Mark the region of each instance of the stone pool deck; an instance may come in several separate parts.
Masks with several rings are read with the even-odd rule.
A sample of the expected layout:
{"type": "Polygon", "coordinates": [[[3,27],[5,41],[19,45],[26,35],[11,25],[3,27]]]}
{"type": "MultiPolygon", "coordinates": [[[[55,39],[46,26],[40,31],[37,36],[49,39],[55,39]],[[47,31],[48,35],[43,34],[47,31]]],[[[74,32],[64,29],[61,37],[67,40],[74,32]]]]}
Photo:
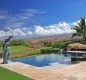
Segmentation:
{"type": "Polygon", "coordinates": [[[58,69],[59,68],[55,69],[57,68],[53,69],[48,68],[50,69],[43,67],[45,68],[41,67],[43,68],[36,67],[29,65],[17,62],[11,62],[8,64],[1,64],[2,60],[0,60],[0,66],[4,67],[5,68],[9,69],[13,71],[21,74],[32,78],[35,80],[86,80],[86,62],[79,63],[74,65],[70,65],[70,66],[58,69]]]}

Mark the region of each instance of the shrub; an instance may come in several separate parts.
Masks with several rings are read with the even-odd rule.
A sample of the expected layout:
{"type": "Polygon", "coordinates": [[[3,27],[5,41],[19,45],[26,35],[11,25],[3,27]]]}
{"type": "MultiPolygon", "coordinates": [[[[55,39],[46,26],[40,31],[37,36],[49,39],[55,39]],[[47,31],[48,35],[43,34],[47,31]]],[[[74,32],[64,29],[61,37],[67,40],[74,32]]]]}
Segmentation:
{"type": "Polygon", "coordinates": [[[75,42],[73,41],[69,40],[67,41],[63,41],[53,42],[52,44],[52,48],[60,48],[61,49],[67,47],[68,44],[71,44],[75,42]]]}
{"type": "Polygon", "coordinates": [[[59,42],[53,42],[52,44],[52,48],[59,48],[60,44],[59,42]]]}
{"type": "Polygon", "coordinates": [[[44,46],[49,47],[53,46],[52,45],[52,42],[48,41],[44,41],[44,46]]]}
{"type": "Polygon", "coordinates": [[[43,54],[50,53],[58,53],[59,49],[57,48],[44,48],[39,51],[43,54]]]}
{"type": "Polygon", "coordinates": [[[17,46],[21,45],[24,46],[29,46],[29,44],[23,40],[13,40],[9,43],[13,46],[17,46]]]}

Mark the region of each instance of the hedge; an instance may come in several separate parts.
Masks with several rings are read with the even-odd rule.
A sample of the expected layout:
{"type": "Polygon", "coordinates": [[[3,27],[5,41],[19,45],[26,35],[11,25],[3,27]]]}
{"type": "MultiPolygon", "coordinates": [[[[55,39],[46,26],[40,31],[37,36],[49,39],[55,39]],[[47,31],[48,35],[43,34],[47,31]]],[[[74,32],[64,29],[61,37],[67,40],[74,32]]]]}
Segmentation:
{"type": "Polygon", "coordinates": [[[60,48],[44,48],[40,50],[41,54],[52,53],[58,53],[59,49],[60,48]]]}

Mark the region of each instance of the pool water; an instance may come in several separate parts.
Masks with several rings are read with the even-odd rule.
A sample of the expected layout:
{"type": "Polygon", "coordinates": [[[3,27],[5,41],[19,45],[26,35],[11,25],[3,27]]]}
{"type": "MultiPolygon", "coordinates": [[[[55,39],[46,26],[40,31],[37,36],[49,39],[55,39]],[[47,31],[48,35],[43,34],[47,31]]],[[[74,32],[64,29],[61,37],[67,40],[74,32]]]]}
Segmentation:
{"type": "Polygon", "coordinates": [[[43,54],[41,55],[31,56],[20,58],[15,58],[11,60],[14,62],[20,62],[31,65],[39,67],[48,66],[52,63],[56,63],[55,62],[62,64],[66,64],[70,65],[71,63],[71,57],[68,55],[66,56],[62,54],[43,54]]]}

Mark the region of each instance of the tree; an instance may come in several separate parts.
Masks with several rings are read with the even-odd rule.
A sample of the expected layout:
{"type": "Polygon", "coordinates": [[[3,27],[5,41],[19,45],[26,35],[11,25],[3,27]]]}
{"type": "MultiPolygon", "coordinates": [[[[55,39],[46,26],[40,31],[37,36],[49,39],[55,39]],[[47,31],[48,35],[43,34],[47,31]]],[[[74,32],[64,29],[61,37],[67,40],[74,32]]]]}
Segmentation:
{"type": "Polygon", "coordinates": [[[76,33],[73,33],[72,38],[76,36],[82,36],[85,43],[86,43],[86,23],[85,18],[80,18],[80,22],[77,22],[78,25],[74,26],[75,27],[71,29],[77,30],[76,31],[76,33]]]}

